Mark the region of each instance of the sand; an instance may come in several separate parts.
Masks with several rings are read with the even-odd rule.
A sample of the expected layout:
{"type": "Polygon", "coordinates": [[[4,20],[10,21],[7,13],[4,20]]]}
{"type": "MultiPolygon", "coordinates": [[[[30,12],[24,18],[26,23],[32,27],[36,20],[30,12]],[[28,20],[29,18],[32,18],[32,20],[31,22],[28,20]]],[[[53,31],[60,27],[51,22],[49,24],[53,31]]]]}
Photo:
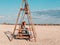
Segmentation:
{"type": "Polygon", "coordinates": [[[51,26],[46,25],[48,26],[37,25],[33,26],[35,27],[35,29],[37,36],[36,37],[37,41],[35,42],[31,42],[24,40],[22,40],[14,39],[10,42],[6,35],[5,36],[4,32],[9,31],[13,32],[14,26],[15,25],[0,25],[0,45],[60,45],[60,26],[53,26],[49,25],[51,26]]]}

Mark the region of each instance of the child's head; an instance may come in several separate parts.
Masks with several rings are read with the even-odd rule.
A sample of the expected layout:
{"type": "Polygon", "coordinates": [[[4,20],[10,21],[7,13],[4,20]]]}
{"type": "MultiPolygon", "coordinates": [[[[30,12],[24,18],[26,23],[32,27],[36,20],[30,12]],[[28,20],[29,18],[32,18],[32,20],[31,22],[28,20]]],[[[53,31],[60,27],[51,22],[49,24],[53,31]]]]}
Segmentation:
{"type": "Polygon", "coordinates": [[[22,25],[26,25],[26,22],[24,21],[23,20],[22,25]]]}

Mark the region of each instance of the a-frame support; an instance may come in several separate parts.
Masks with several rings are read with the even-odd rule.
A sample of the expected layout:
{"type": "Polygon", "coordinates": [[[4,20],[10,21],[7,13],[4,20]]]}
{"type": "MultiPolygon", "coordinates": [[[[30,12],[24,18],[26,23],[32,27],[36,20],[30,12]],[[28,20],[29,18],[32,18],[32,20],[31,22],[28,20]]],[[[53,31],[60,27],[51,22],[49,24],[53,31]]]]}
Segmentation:
{"type": "MultiPolygon", "coordinates": [[[[28,22],[29,22],[30,31],[32,31],[33,32],[33,37],[36,42],[36,32],[35,32],[34,26],[32,22],[32,17],[31,17],[30,9],[29,9],[29,6],[27,0],[22,0],[22,5],[21,5],[22,7],[20,9],[18,14],[18,17],[17,17],[16,24],[15,24],[15,27],[12,35],[14,36],[14,34],[16,30],[16,27],[17,27],[20,16],[22,10],[25,16],[26,15],[28,19],[28,22]],[[24,4],[24,7],[23,7],[23,4],[24,4]]],[[[18,30],[21,31],[21,28],[19,27],[19,29],[18,30]]],[[[12,41],[13,37],[12,38],[11,41],[12,41]]],[[[19,26],[21,26],[19,25],[19,26]]]]}

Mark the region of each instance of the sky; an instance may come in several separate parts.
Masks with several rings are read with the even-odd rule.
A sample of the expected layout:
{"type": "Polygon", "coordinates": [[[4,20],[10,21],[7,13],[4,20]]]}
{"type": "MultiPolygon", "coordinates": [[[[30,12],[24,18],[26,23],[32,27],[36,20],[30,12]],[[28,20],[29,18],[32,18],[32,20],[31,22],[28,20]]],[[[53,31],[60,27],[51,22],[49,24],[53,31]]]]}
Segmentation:
{"type": "MultiPolygon", "coordinates": [[[[8,22],[9,23],[15,23],[15,21],[17,17],[17,15],[19,11],[20,5],[22,1],[23,0],[0,0],[0,23],[8,22]]],[[[29,6],[31,10],[31,12],[39,11],[46,10],[60,10],[60,0],[28,0],[29,6]]],[[[58,22],[59,21],[60,21],[59,19],[58,22]]],[[[60,23],[60,22],[59,22],[59,23],[60,23]]]]}

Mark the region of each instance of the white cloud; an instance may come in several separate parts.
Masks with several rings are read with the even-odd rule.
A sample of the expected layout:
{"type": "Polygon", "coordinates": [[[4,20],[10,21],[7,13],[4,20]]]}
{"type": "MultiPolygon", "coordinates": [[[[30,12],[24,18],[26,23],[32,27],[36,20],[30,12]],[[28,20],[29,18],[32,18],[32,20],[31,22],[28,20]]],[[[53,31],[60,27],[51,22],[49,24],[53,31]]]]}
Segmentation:
{"type": "Polygon", "coordinates": [[[0,18],[5,18],[5,16],[0,16],[0,18]]]}
{"type": "Polygon", "coordinates": [[[36,18],[38,19],[33,19],[34,23],[45,24],[60,24],[60,18],[58,18],[47,14],[45,15],[40,15],[36,16],[36,15],[32,18],[36,18]]]}
{"type": "MultiPolygon", "coordinates": [[[[45,14],[32,13],[33,22],[39,24],[37,23],[42,24],[60,24],[60,18],[58,18],[59,15],[55,16],[57,17],[51,15],[52,14],[47,14],[43,15],[45,14]]],[[[11,23],[9,22],[14,23],[16,22],[16,19],[18,15],[9,15],[7,16],[0,16],[0,18],[4,19],[3,20],[2,22],[4,22],[4,21],[7,22],[11,23]]],[[[46,9],[45,11],[47,11],[46,9]]],[[[55,10],[55,9],[54,8],[54,10],[55,10]]],[[[55,14],[55,13],[54,12],[54,14],[55,14]]]]}

